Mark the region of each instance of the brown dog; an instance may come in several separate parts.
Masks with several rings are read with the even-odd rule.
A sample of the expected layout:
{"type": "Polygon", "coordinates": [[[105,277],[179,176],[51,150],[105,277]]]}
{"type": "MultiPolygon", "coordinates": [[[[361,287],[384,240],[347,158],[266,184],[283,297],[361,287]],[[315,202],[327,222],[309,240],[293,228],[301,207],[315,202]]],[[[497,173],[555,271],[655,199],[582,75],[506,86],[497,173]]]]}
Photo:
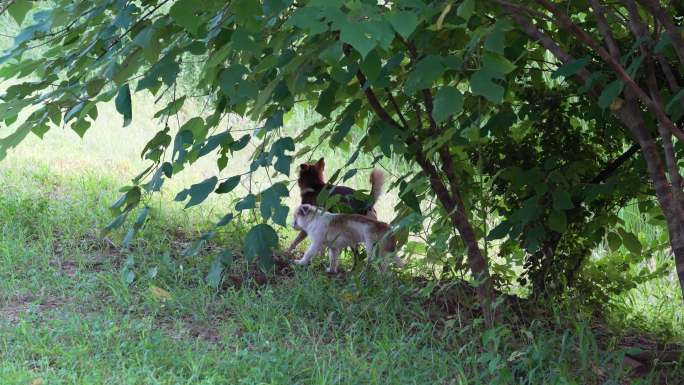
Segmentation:
{"type": "Polygon", "coordinates": [[[336,273],[338,269],[338,257],[342,249],[349,246],[353,247],[363,243],[368,254],[374,253],[380,256],[394,255],[395,262],[401,267],[404,263],[396,254],[396,239],[392,234],[390,226],[386,223],[357,214],[335,214],[323,211],[315,206],[307,204],[302,204],[295,210],[293,227],[298,230],[305,231],[311,239],[311,244],[302,258],[294,261],[298,265],[306,265],[314,257],[319,254],[327,248],[330,250],[330,263],[327,273],[336,273]]]}
{"type": "MultiPolygon", "coordinates": [[[[319,195],[324,190],[330,198],[337,195],[341,197],[340,202],[349,208],[352,213],[363,215],[373,219],[378,218],[373,206],[381,194],[384,183],[384,175],[378,170],[373,170],[370,176],[371,192],[370,190],[371,199],[370,203],[356,199],[352,196],[357,190],[344,186],[327,184],[324,180],[325,161],[322,157],[318,162],[309,164],[305,163],[300,165],[299,172],[298,183],[300,190],[302,204],[316,205],[319,195]]],[[[307,232],[302,229],[295,239],[289,247],[287,252],[292,252],[307,236],[307,232]]]]}

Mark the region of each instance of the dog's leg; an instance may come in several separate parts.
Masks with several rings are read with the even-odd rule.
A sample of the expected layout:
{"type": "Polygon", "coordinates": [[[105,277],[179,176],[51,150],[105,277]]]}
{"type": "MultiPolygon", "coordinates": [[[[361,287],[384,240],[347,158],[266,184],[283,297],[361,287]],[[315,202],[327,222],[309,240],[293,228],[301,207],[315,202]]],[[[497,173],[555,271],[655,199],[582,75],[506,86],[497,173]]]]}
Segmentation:
{"type": "Polygon", "coordinates": [[[304,231],[300,231],[300,232],[288,248],[287,251],[289,253],[293,252],[296,247],[307,237],[307,233],[304,231]]]}
{"type": "Polygon", "coordinates": [[[313,242],[309,247],[301,259],[296,260],[293,262],[299,265],[304,265],[308,264],[311,259],[315,256],[318,255],[323,247],[323,244],[318,242],[313,242]]]}
{"type": "Polygon", "coordinates": [[[349,248],[351,252],[353,259],[352,271],[356,271],[357,266],[358,266],[362,259],[362,255],[360,254],[360,250],[358,246],[359,245],[353,245],[349,247],[349,248]]]}
{"type": "Polygon", "coordinates": [[[375,251],[375,246],[374,242],[370,241],[365,241],[364,244],[366,251],[367,257],[369,261],[373,259],[375,259],[376,254],[375,251]]]}
{"type": "Polygon", "coordinates": [[[327,273],[331,273],[333,274],[338,272],[338,257],[340,253],[341,250],[337,248],[330,248],[329,253],[330,262],[329,266],[326,270],[327,273]]]}
{"type": "Polygon", "coordinates": [[[397,266],[401,268],[405,266],[406,263],[399,257],[398,253],[397,252],[394,256],[394,260],[397,266]]]}

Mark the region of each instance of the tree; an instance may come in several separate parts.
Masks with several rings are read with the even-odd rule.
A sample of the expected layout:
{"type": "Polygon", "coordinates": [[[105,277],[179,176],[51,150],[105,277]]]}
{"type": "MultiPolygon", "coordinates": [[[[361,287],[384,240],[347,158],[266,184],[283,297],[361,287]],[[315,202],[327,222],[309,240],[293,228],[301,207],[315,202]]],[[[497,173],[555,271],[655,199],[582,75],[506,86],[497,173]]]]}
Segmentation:
{"type": "Polygon", "coordinates": [[[502,0],[496,0],[528,36],[550,51],[565,67],[567,76],[573,76],[599,104],[609,108],[614,117],[626,127],[638,145],[645,162],[660,207],[665,216],[681,288],[684,295],[684,222],[682,178],[678,163],[682,156],[680,142],[675,145],[673,135],[679,141],[684,138],[681,122],[684,100],[680,84],[683,78],[680,69],[684,60],[684,39],[671,11],[682,16],[682,4],[675,4],[669,9],[662,8],[659,1],[643,0],[625,0],[604,5],[597,0],[589,0],[592,13],[587,13],[584,2],[570,2],[568,7],[562,10],[552,2],[545,0],[514,3],[502,0]],[[551,17],[555,23],[548,23],[551,17]]]}

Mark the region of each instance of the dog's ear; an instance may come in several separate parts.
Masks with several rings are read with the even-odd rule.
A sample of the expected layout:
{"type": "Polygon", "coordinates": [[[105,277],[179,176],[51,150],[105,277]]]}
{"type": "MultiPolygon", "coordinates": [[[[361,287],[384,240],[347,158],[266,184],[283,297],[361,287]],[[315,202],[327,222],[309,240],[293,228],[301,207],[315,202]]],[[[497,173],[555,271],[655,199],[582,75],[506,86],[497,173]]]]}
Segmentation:
{"type": "Polygon", "coordinates": [[[314,205],[308,204],[302,204],[301,207],[301,212],[303,216],[306,216],[316,211],[316,207],[314,205]]]}
{"type": "Polygon", "coordinates": [[[309,166],[309,165],[305,163],[301,163],[303,164],[300,164],[300,169],[301,171],[306,170],[309,166]]]}
{"type": "Polygon", "coordinates": [[[324,158],[320,158],[316,165],[315,165],[318,170],[322,172],[323,170],[324,172],[325,164],[324,158]]]}
{"type": "Polygon", "coordinates": [[[309,205],[303,204],[305,205],[300,205],[298,209],[296,215],[301,217],[306,216],[309,212],[309,205]]]}

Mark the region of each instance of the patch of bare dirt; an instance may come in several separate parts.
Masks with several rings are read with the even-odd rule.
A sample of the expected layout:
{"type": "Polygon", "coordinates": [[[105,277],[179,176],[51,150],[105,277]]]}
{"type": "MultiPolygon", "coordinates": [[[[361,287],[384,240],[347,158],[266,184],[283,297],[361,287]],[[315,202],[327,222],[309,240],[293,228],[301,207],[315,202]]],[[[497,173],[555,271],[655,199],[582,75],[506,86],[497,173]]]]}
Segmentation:
{"type": "MultiPolygon", "coordinates": [[[[274,266],[272,272],[265,272],[260,268],[256,262],[247,263],[247,268],[237,271],[228,271],[223,280],[223,290],[232,287],[239,289],[247,285],[253,285],[260,286],[277,283],[283,278],[292,276],[294,272],[289,259],[285,256],[275,255],[273,257],[274,266]]],[[[238,254],[234,256],[235,262],[244,258],[238,254]]]]}
{"type": "Polygon", "coordinates": [[[221,341],[219,330],[220,326],[228,316],[227,314],[217,314],[212,320],[203,320],[197,319],[191,315],[184,315],[177,319],[160,320],[160,328],[168,337],[175,340],[190,339],[197,339],[216,344],[221,341]]]}
{"type": "Polygon", "coordinates": [[[3,303],[0,303],[0,319],[8,320],[10,324],[17,324],[23,315],[45,312],[51,310],[57,309],[71,302],[68,298],[52,297],[41,299],[35,296],[29,295],[22,296],[16,296],[3,303]]]}

